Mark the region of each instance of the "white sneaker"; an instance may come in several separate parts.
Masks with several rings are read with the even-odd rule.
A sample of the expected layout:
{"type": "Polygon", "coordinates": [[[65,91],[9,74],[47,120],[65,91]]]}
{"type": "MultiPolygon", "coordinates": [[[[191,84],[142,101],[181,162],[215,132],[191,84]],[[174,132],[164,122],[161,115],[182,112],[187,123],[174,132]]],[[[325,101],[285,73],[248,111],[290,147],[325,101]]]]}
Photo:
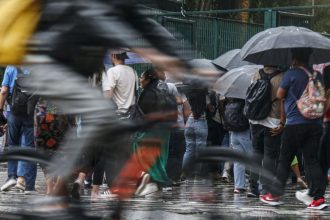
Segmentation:
{"type": "Polygon", "coordinates": [[[2,185],[0,190],[3,191],[7,191],[11,188],[16,185],[17,182],[16,179],[12,178],[8,178],[4,184],[5,185],[2,185]]]}
{"type": "Polygon", "coordinates": [[[297,191],[295,194],[296,198],[300,201],[304,203],[304,204],[308,206],[309,205],[313,202],[313,197],[309,196],[308,192],[309,194],[309,191],[308,190],[305,190],[301,191],[297,191]]]}
{"type": "Polygon", "coordinates": [[[149,183],[151,178],[149,174],[147,173],[142,172],[144,173],[142,173],[142,177],[141,181],[134,194],[137,195],[139,195],[145,187],[147,184],[148,183],[149,183]]]}
{"type": "Polygon", "coordinates": [[[162,190],[163,192],[172,191],[174,189],[171,187],[163,187],[162,190]]]}
{"type": "Polygon", "coordinates": [[[146,184],[144,188],[137,196],[145,196],[156,192],[160,190],[159,189],[156,183],[149,183],[147,184],[146,184]]]}
{"type": "Polygon", "coordinates": [[[117,198],[118,196],[118,195],[113,193],[108,189],[106,190],[101,194],[100,193],[100,198],[103,199],[110,199],[117,198]]]}
{"type": "Polygon", "coordinates": [[[35,190],[25,190],[24,193],[26,195],[36,195],[39,193],[35,190]]]}

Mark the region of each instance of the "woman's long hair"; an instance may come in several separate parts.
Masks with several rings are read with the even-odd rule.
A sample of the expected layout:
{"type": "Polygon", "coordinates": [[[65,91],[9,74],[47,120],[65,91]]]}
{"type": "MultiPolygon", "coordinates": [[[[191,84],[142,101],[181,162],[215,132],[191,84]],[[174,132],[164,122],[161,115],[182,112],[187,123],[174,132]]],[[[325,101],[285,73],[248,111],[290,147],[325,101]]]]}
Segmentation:
{"type": "Polygon", "coordinates": [[[147,70],[140,75],[142,75],[146,78],[144,79],[149,79],[150,81],[148,85],[154,84],[157,80],[157,82],[159,81],[159,77],[157,71],[153,68],[151,68],[147,70]]]}
{"type": "Polygon", "coordinates": [[[191,109],[194,119],[199,119],[206,111],[206,97],[207,91],[205,90],[193,90],[188,94],[188,98],[191,109]]]}

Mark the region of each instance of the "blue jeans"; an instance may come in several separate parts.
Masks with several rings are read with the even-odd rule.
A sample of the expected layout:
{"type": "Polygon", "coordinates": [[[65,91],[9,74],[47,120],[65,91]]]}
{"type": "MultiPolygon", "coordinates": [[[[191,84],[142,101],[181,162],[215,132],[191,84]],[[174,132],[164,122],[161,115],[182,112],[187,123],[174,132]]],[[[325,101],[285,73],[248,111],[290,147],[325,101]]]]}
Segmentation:
{"type": "Polygon", "coordinates": [[[185,136],[186,146],[186,150],[184,154],[183,160],[182,171],[187,174],[192,170],[192,165],[194,165],[195,158],[196,154],[196,150],[202,148],[206,147],[207,141],[208,130],[207,123],[206,119],[195,119],[191,116],[190,116],[187,121],[184,134],[185,136]]]}
{"type": "MultiPolygon", "coordinates": [[[[35,148],[34,141],[34,135],[33,116],[16,116],[12,115],[12,113],[8,111],[7,113],[8,127],[8,143],[9,147],[17,147],[19,146],[25,148],[35,148]]],[[[10,160],[8,163],[8,177],[16,178],[20,176],[25,178],[26,186],[26,190],[35,190],[35,181],[36,177],[37,169],[36,163],[30,163],[32,162],[10,160]]]]}
{"type": "MultiPolygon", "coordinates": [[[[252,152],[252,145],[250,133],[250,132],[249,128],[248,130],[241,132],[231,132],[231,137],[230,139],[232,148],[235,150],[242,152],[242,154],[247,155],[251,154],[252,152]]],[[[234,176],[235,188],[238,189],[244,189],[245,185],[245,167],[242,163],[234,162],[234,176]]]]}

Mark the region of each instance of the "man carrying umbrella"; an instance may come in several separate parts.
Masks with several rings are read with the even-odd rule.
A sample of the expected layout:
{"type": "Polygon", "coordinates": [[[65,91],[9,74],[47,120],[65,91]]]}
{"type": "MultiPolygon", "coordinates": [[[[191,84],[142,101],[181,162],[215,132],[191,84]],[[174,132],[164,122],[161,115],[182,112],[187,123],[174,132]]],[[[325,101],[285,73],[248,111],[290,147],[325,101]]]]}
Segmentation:
{"type": "MultiPolygon", "coordinates": [[[[322,209],[326,207],[324,196],[326,185],[321,170],[320,163],[318,157],[318,148],[322,131],[322,118],[318,117],[314,119],[310,119],[301,113],[297,105],[297,102],[303,94],[306,87],[309,81],[307,66],[312,49],[299,48],[291,49],[292,57],[292,68],[287,71],[284,76],[277,93],[277,99],[284,100],[286,117],[286,122],[282,137],[282,146],[280,154],[279,162],[276,173],[276,177],[279,182],[274,182],[269,194],[261,196],[260,200],[265,203],[272,205],[281,205],[280,198],[283,194],[286,181],[288,177],[291,163],[298,148],[302,149],[306,167],[306,171],[311,183],[307,192],[296,192],[296,198],[307,205],[309,209],[322,209]]],[[[315,78],[316,82],[322,83],[321,75],[318,72],[315,78]]]]}

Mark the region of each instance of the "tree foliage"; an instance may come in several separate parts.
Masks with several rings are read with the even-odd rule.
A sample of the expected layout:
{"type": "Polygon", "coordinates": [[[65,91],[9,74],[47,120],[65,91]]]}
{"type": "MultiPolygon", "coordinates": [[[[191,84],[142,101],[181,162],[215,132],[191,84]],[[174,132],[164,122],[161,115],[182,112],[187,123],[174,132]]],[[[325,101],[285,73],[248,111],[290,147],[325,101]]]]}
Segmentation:
{"type": "MultiPolygon", "coordinates": [[[[241,8],[248,3],[250,8],[271,8],[276,7],[295,6],[312,5],[313,0],[248,0],[183,0],[186,4],[187,10],[200,11],[214,10],[223,9],[232,9],[241,8]]],[[[316,31],[324,33],[330,33],[330,7],[327,8],[318,8],[313,11],[312,9],[296,10],[291,10],[288,12],[311,15],[314,13],[312,29],[316,31]]],[[[247,21],[255,23],[263,23],[263,13],[254,13],[244,14],[235,14],[221,15],[221,17],[240,20],[247,21]]],[[[330,0],[314,0],[314,4],[330,4],[330,0]]]]}

